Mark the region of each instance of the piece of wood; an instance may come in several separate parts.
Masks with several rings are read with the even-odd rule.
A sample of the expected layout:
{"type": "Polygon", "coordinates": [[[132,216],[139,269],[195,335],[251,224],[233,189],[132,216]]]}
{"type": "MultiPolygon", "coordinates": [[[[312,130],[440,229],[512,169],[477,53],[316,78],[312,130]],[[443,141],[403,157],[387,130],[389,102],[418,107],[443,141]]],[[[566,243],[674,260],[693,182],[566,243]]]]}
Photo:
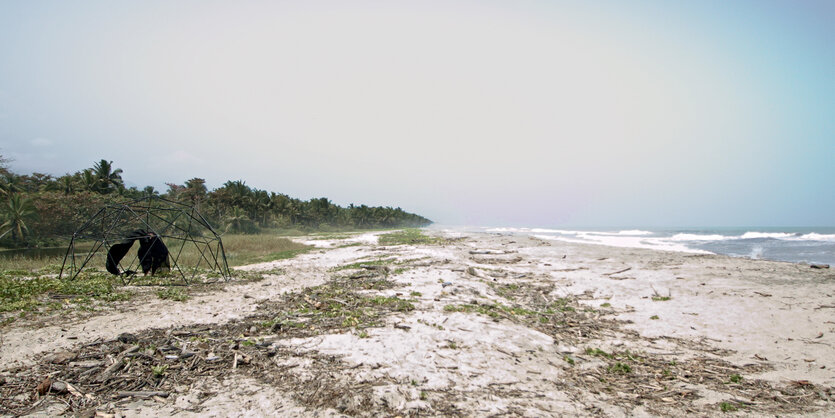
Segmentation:
{"type": "Polygon", "coordinates": [[[115,396],[117,398],[133,397],[144,398],[158,397],[165,398],[169,396],[169,392],[161,391],[118,391],[115,396]]]}
{"type": "Polygon", "coordinates": [[[116,358],[113,364],[109,366],[100,374],[96,380],[99,382],[105,382],[117,371],[124,365],[124,359],[127,355],[138,351],[140,347],[137,345],[133,345],[119,354],[116,358]]]}
{"type": "Polygon", "coordinates": [[[621,273],[628,271],[632,269],[631,267],[627,267],[627,268],[618,271],[607,273],[605,273],[602,275],[609,276],[621,273]]]}

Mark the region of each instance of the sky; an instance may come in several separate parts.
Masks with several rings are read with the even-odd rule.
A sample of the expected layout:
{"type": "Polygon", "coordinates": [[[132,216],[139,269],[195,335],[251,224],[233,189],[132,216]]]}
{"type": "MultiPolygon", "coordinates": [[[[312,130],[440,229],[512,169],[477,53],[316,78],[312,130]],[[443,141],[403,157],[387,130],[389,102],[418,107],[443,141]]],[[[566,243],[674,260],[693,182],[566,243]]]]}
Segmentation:
{"type": "Polygon", "coordinates": [[[211,189],[240,178],[251,186],[305,199],[325,196],[336,202],[401,207],[444,224],[496,226],[835,226],[835,1],[742,1],[278,1],[0,1],[0,155],[13,159],[9,167],[19,174],[37,172],[59,175],[84,169],[103,158],[114,162],[130,185],[158,187],[201,176],[211,189]]]}

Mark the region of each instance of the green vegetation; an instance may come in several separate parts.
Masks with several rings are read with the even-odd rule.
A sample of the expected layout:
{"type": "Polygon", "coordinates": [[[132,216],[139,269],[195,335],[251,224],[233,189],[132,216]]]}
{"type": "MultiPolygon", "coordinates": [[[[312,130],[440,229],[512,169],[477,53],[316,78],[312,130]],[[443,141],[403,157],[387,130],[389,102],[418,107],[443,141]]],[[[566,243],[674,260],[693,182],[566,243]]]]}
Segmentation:
{"type": "Polygon", "coordinates": [[[738,410],[738,408],[735,404],[728,402],[721,402],[719,406],[721,411],[724,412],[733,412],[738,410]]]}
{"type": "Polygon", "coordinates": [[[564,361],[571,365],[573,365],[575,364],[575,360],[571,357],[567,355],[566,354],[563,358],[564,361]]]}
{"type": "Polygon", "coordinates": [[[585,353],[588,355],[599,357],[603,357],[611,359],[615,357],[613,355],[606,352],[597,348],[593,348],[589,347],[585,349],[585,353]]]}
{"type": "MultiPolygon", "coordinates": [[[[62,243],[57,240],[67,238],[105,203],[124,201],[150,196],[158,196],[196,206],[208,221],[222,232],[249,234],[260,232],[308,233],[312,231],[330,231],[384,229],[425,226],[431,223],[427,218],[404,211],[400,208],[359,206],[352,204],[346,207],[337,206],[325,197],[305,201],[282,194],[250,187],[242,180],[228,181],[218,188],[209,191],[203,178],[192,178],[182,184],[168,183],[168,189],[162,193],[149,186],[142,188],[126,187],[122,177],[123,171],[113,165],[112,161],[100,160],[87,169],[57,177],[45,173],[17,174],[9,171],[5,164],[6,160],[0,154],[0,246],[13,248],[55,246],[62,243]]],[[[397,239],[423,239],[418,231],[414,230],[397,239]]]]}
{"type": "MultiPolygon", "coordinates": [[[[279,300],[281,314],[260,324],[278,333],[291,332],[315,335],[326,330],[353,328],[360,329],[382,325],[383,314],[387,312],[409,312],[415,309],[414,300],[402,299],[395,296],[389,297],[378,295],[374,296],[364,295],[355,292],[354,288],[362,288],[361,280],[335,280],[323,285],[306,288],[297,293],[287,294],[279,300]]],[[[363,337],[361,331],[358,336],[363,337]]]]}
{"type": "Polygon", "coordinates": [[[335,267],[330,270],[335,272],[344,270],[359,269],[364,268],[361,266],[386,266],[392,264],[395,260],[395,258],[380,258],[375,260],[363,261],[345,265],[335,267]]]}
{"type": "Polygon", "coordinates": [[[176,301],[181,302],[188,300],[189,296],[187,292],[180,288],[171,287],[167,288],[158,290],[156,294],[160,299],[176,301]]]}
{"type": "Polygon", "coordinates": [[[164,376],[169,367],[168,365],[158,365],[156,366],[152,366],[152,372],[155,378],[156,377],[160,377],[164,376]]]}
{"type": "MultiPolygon", "coordinates": [[[[223,242],[228,264],[234,266],[250,264],[291,258],[311,250],[313,247],[300,244],[283,237],[263,234],[257,235],[234,234],[222,236],[223,242]]],[[[188,249],[194,252],[194,257],[199,256],[193,248],[188,249]]]]}
{"type": "Polygon", "coordinates": [[[381,235],[378,241],[380,245],[406,245],[429,244],[437,244],[443,242],[442,239],[426,235],[418,229],[406,229],[401,231],[397,231],[392,233],[381,235]]]}
{"type": "Polygon", "coordinates": [[[632,372],[632,367],[627,364],[619,362],[616,362],[614,365],[610,366],[608,370],[612,373],[623,374],[628,374],[632,372]]]}
{"type": "Polygon", "coordinates": [[[649,318],[652,320],[658,320],[659,318],[659,316],[658,315],[654,315],[649,318]]]}
{"type": "Polygon", "coordinates": [[[738,374],[732,374],[729,379],[730,382],[733,383],[741,383],[742,381],[742,376],[738,374]]]}
{"type": "Polygon", "coordinates": [[[652,299],[654,301],[667,301],[671,300],[671,297],[669,296],[653,296],[652,299]]]}
{"type": "Polygon", "coordinates": [[[612,306],[610,303],[607,302],[602,304],[599,306],[602,308],[608,308],[612,306]]]}
{"type": "Polygon", "coordinates": [[[93,274],[82,274],[73,281],[65,280],[59,280],[52,275],[40,276],[26,272],[11,270],[0,272],[0,312],[23,311],[30,311],[40,308],[63,308],[69,306],[89,306],[92,301],[121,301],[130,299],[133,295],[129,292],[117,290],[117,284],[120,284],[119,279],[108,274],[99,273],[93,274]]]}

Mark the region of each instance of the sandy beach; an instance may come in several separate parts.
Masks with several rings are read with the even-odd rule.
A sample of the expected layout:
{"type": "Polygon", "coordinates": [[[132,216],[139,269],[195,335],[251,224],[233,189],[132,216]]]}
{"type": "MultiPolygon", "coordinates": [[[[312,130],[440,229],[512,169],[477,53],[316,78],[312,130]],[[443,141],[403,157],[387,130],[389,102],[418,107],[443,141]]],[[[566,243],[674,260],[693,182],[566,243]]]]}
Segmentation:
{"type": "Polygon", "coordinates": [[[299,239],[318,248],[292,259],[247,266],[243,270],[271,272],[263,280],[229,283],[220,288],[200,292],[184,303],[150,298],[116,304],[112,310],[34,323],[21,320],[4,328],[0,340],[0,391],[7,398],[0,413],[46,415],[83,412],[91,416],[500,416],[716,416],[724,413],[745,416],[832,416],[835,410],[835,272],[803,264],[559,242],[501,234],[448,234],[432,231],[437,240],[432,244],[380,246],[375,233],[330,240],[299,239]],[[34,388],[46,378],[68,384],[72,390],[36,396],[34,388]],[[130,393],[134,382],[148,382],[141,392],[130,393]]]}

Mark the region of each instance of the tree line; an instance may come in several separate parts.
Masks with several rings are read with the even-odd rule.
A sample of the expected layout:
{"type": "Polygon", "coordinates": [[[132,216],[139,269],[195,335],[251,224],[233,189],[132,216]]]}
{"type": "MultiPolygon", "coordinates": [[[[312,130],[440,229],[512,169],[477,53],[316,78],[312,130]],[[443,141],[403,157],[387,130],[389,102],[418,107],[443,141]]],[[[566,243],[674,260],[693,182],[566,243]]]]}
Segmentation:
{"type": "Polygon", "coordinates": [[[114,167],[112,162],[102,159],[90,168],[58,177],[43,173],[15,174],[8,169],[7,160],[0,156],[0,246],[29,246],[54,244],[56,239],[72,235],[76,228],[107,203],[132,200],[150,196],[158,196],[195,206],[208,221],[221,231],[239,233],[255,233],[274,228],[293,228],[307,230],[419,227],[431,224],[429,219],[398,208],[360,205],[339,206],[324,197],[305,201],[282,194],[250,187],[242,180],[229,181],[210,191],[202,178],[192,178],[181,184],[167,183],[167,190],[161,191],[149,186],[142,188],[126,187],[122,178],[123,170],[114,167]]]}

